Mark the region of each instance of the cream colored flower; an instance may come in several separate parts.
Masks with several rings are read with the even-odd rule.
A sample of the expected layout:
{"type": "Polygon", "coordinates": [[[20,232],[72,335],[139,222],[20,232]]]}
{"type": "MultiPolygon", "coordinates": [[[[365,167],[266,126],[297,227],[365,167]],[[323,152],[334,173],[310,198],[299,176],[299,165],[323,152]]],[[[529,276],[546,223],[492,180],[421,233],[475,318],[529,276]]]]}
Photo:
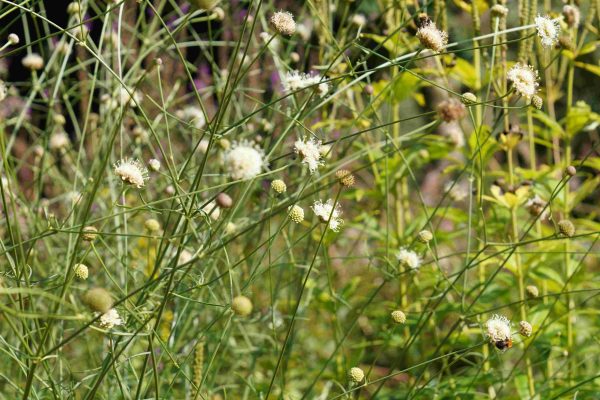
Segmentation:
{"type": "Polygon", "coordinates": [[[552,19],[547,16],[537,16],[535,19],[535,23],[538,35],[540,37],[542,46],[545,47],[550,47],[554,46],[557,42],[559,37],[560,31],[560,26],[558,20],[552,19]]]}
{"type": "Polygon", "coordinates": [[[314,213],[318,216],[322,223],[327,223],[329,220],[329,227],[333,232],[338,232],[344,221],[340,218],[341,212],[341,208],[339,203],[334,206],[333,200],[329,199],[324,203],[319,200],[314,202],[312,209],[314,213]]]}
{"type": "Polygon", "coordinates": [[[116,163],[114,167],[114,171],[116,175],[120,177],[122,181],[133,186],[137,188],[141,188],[145,186],[145,181],[148,180],[148,171],[139,160],[135,159],[123,159],[116,163]]]}

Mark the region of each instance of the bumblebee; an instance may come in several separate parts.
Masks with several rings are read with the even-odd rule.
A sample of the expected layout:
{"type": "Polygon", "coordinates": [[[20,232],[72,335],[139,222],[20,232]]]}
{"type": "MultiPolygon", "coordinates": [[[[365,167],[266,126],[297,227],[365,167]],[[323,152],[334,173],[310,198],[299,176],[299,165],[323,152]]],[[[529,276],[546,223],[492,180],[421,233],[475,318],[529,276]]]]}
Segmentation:
{"type": "Polygon", "coordinates": [[[494,343],[495,347],[500,350],[503,351],[504,351],[512,347],[513,343],[511,338],[505,338],[507,339],[496,341],[494,343]]]}

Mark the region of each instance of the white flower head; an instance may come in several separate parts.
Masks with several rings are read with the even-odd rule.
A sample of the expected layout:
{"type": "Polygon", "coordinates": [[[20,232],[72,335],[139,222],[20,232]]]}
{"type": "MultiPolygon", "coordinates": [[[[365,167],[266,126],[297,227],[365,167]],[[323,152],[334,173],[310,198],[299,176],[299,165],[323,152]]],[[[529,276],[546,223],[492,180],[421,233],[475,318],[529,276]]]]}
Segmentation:
{"type": "Polygon", "coordinates": [[[321,222],[325,223],[329,220],[329,227],[333,232],[338,232],[340,228],[344,222],[340,217],[341,213],[341,208],[339,203],[334,206],[333,200],[329,199],[324,203],[320,200],[315,201],[312,207],[313,212],[318,216],[321,222]]]}
{"type": "Polygon", "coordinates": [[[50,137],[49,142],[49,146],[50,150],[55,151],[59,151],[70,147],[71,142],[66,132],[62,131],[52,133],[50,137]]]}
{"type": "Polygon", "coordinates": [[[112,308],[101,316],[99,322],[100,326],[106,329],[110,329],[114,327],[114,326],[118,326],[123,325],[123,321],[119,315],[116,309],[112,308]]]}
{"type": "Polygon", "coordinates": [[[403,247],[397,252],[396,257],[402,265],[416,270],[420,267],[422,261],[419,255],[415,252],[407,249],[403,247]]]}
{"type": "Polygon", "coordinates": [[[44,66],[44,59],[37,53],[32,53],[25,56],[22,60],[22,65],[26,68],[32,70],[39,70],[43,68],[44,66]]]}
{"type": "Polygon", "coordinates": [[[277,11],[271,16],[270,21],[274,28],[281,34],[289,36],[293,35],[296,31],[296,24],[293,16],[290,12],[284,11],[277,11]]]}
{"type": "Polygon", "coordinates": [[[224,153],[224,164],[227,171],[232,178],[236,180],[249,179],[253,178],[261,173],[265,163],[264,158],[264,152],[253,143],[245,140],[240,142],[234,142],[230,148],[224,153]]]}
{"type": "Polygon", "coordinates": [[[511,338],[512,334],[511,333],[510,321],[504,316],[494,314],[491,319],[486,322],[486,334],[490,341],[491,342],[501,342],[511,338]]]}
{"type": "Polygon", "coordinates": [[[554,46],[557,42],[559,37],[560,31],[560,26],[558,20],[545,16],[543,17],[538,15],[535,19],[535,24],[538,36],[540,37],[542,46],[545,47],[550,47],[554,46]]]}
{"type": "Polygon", "coordinates": [[[206,119],[203,112],[199,107],[191,106],[187,106],[181,110],[177,111],[177,116],[182,120],[197,129],[202,129],[206,123],[206,119]]]}
{"type": "Polygon", "coordinates": [[[215,201],[211,201],[208,203],[203,207],[202,206],[202,211],[214,221],[218,220],[219,216],[220,218],[221,211],[216,202],[215,201]]]}
{"type": "Polygon", "coordinates": [[[446,32],[439,30],[434,22],[428,21],[423,24],[417,31],[416,36],[420,41],[423,46],[434,51],[438,53],[442,52],[447,44],[448,36],[446,32]]]}
{"type": "Polygon", "coordinates": [[[519,63],[517,63],[507,72],[507,78],[512,82],[514,87],[517,92],[526,98],[529,99],[536,94],[538,86],[538,75],[536,70],[532,66],[519,63]]]}
{"type": "Polygon", "coordinates": [[[319,91],[322,95],[323,89],[320,84],[327,84],[321,81],[322,79],[320,75],[316,74],[313,75],[299,72],[300,71],[292,71],[287,73],[283,79],[283,83],[284,89],[288,92],[293,92],[317,85],[319,91]]]}
{"type": "Polygon", "coordinates": [[[117,103],[113,102],[111,105],[115,108],[121,105],[124,106],[128,105],[133,108],[134,108],[141,102],[142,98],[141,94],[135,90],[130,88],[126,88],[122,86],[117,89],[116,98],[120,101],[117,103]]]}
{"type": "Polygon", "coordinates": [[[114,171],[116,175],[120,177],[122,181],[131,185],[137,188],[141,188],[145,185],[145,181],[148,180],[148,172],[146,168],[139,160],[135,159],[126,159],[119,160],[114,166],[114,171]]]}
{"type": "Polygon", "coordinates": [[[319,166],[323,164],[321,148],[322,148],[322,142],[313,138],[309,138],[311,139],[297,140],[294,145],[294,151],[302,157],[302,163],[307,164],[311,173],[313,173],[317,170],[319,166]]]}

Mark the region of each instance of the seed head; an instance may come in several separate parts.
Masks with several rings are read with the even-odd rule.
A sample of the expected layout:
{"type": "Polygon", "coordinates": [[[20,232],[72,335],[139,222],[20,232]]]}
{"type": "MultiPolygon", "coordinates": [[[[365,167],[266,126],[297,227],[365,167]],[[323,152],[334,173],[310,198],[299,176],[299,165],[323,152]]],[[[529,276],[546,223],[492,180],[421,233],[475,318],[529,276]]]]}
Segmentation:
{"type": "Polygon", "coordinates": [[[304,211],[301,207],[297,205],[293,205],[288,208],[288,214],[291,220],[296,223],[301,223],[304,219],[304,211]]]}
{"type": "Polygon", "coordinates": [[[458,121],[466,116],[466,110],[464,104],[454,99],[450,99],[442,101],[438,105],[437,110],[441,118],[446,122],[458,121]]]}
{"type": "Polygon", "coordinates": [[[569,220],[564,220],[558,221],[558,226],[560,234],[561,234],[568,237],[572,237],[575,233],[575,227],[573,223],[569,220]]]}
{"type": "Polygon", "coordinates": [[[289,12],[283,11],[279,11],[274,13],[271,17],[270,21],[274,28],[281,34],[289,36],[293,35],[296,31],[296,24],[293,15],[289,12]]]}
{"type": "Polygon", "coordinates": [[[86,280],[88,278],[89,272],[88,268],[86,265],[77,263],[79,264],[74,264],[74,273],[76,277],[82,280],[86,280]]]}
{"type": "Polygon", "coordinates": [[[571,165],[567,167],[565,171],[566,174],[571,177],[575,176],[577,172],[576,168],[573,166],[571,165]]]}
{"type": "Polygon", "coordinates": [[[113,302],[112,298],[109,292],[103,288],[93,288],[89,290],[84,294],[83,301],[88,307],[94,311],[105,313],[109,311],[112,308],[113,302]]]}
{"type": "Polygon", "coordinates": [[[359,383],[363,381],[364,377],[365,377],[364,372],[361,368],[356,367],[352,367],[349,372],[349,376],[352,382],[357,383],[359,383]]]}
{"type": "Polygon", "coordinates": [[[435,23],[431,21],[426,21],[418,30],[416,36],[420,41],[423,46],[434,51],[438,53],[442,52],[447,43],[448,37],[446,32],[440,30],[436,27],[435,23]]]}
{"type": "Polygon", "coordinates": [[[280,179],[276,179],[271,182],[271,187],[276,193],[281,194],[287,191],[287,187],[284,181],[280,179]]]}
{"type": "Polygon", "coordinates": [[[423,230],[419,232],[417,238],[420,242],[424,243],[428,243],[429,242],[433,239],[433,235],[430,231],[426,230],[423,230]]]}
{"type": "Polygon", "coordinates": [[[339,170],[335,173],[336,177],[339,181],[344,187],[349,187],[353,186],[355,182],[355,178],[354,176],[350,171],[341,169],[343,170],[339,170]]]}
{"type": "Polygon", "coordinates": [[[146,220],[144,224],[146,229],[151,232],[157,232],[160,230],[161,226],[158,220],[154,219],[151,218],[151,219],[146,220]]]}
{"type": "Polygon", "coordinates": [[[391,313],[391,317],[394,322],[398,324],[404,324],[406,321],[406,317],[405,313],[399,310],[396,310],[391,313]]]}
{"type": "Polygon", "coordinates": [[[98,231],[96,227],[92,226],[87,226],[83,228],[81,236],[82,240],[90,242],[95,240],[98,234],[98,231]]]}
{"type": "Polygon", "coordinates": [[[541,110],[543,105],[543,101],[541,97],[537,95],[534,95],[531,100],[531,104],[536,108],[539,110],[541,110]]]}
{"type": "Polygon", "coordinates": [[[532,332],[532,327],[530,323],[526,321],[520,321],[519,326],[519,332],[522,336],[529,337],[531,336],[532,332]]]}
{"type": "Polygon", "coordinates": [[[242,317],[245,317],[251,314],[253,307],[251,300],[245,296],[242,295],[234,297],[232,302],[231,307],[235,314],[242,317]]]}

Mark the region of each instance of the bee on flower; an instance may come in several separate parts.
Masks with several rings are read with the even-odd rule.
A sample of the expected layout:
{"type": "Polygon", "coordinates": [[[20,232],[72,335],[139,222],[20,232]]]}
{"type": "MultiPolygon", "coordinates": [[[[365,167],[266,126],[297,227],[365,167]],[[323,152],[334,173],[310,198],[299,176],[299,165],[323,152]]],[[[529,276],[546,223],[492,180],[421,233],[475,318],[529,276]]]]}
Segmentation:
{"type": "Polygon", "coordinates": [[[512,335],[511,331],[510,322],[505,316],[497,315],[493,315],[486,323],[486,335],[490,342],[494,344],[496,348],[503,351],[507,349],[512,347],[512,335]]]}

